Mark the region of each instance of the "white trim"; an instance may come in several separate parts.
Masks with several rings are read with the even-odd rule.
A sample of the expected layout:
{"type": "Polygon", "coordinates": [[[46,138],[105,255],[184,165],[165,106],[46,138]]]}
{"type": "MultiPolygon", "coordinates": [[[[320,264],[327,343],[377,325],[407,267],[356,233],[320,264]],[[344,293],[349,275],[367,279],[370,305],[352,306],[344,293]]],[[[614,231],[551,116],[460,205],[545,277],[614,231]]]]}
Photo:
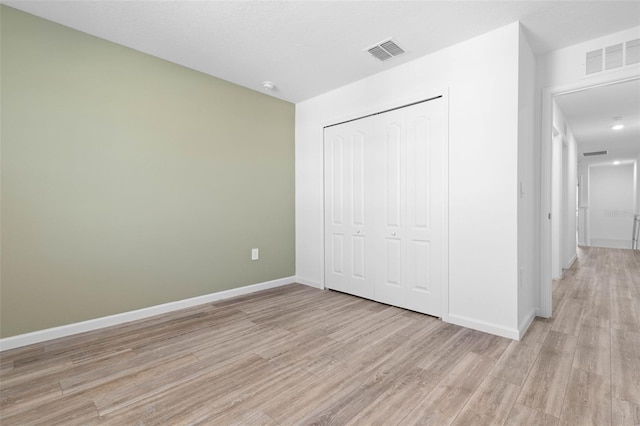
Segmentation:
{"type": "Polygon", "coordinates": [[[294,284],[297,280],[293,276],[236,288],[158,305],[75,323],[32,332],[0,339],[0,351],[12,349],[72,335],[109,327],[174,311],[220,300],[248,294],[289,284],[294,284]]]}
{"type": "Polygon", "coordinates": [[[296,283],[302,284],[305,285],[319,289],[324,290],[324,286],[320,283],[315,281],[299,277],[295,277],[296,283]]]}
{"type": "Polygon", "coordinates": [[[574,253],[571,259],[569,260],[568,264],[563,266],[564,269],[570,269],[573,265],[577,259],[577,253],[574,253]]]}
{"type": "Polygon", "coordinates": [[[474,319],[469,317],[453,314],[450,313],[448,322],[457,325],[464,327],[469,328],[488,333],[515,340],[519,340],[519,330],[514,328],[508,328],[501,325],[474,319]]]}
{"type": "Polygon", "coordinates": [[[540,184],[541,182],[540,203],[540,298],[539,316],[547,318],[552,317],[552,279],[551,256],[551,224],[546,215],[551,211],[551,147],[553,131],[552,117],[553,111],[553,98],[557,95],[580,91],[596,87],[638,79],[638,70],[634,67],[613,73],[594,76],[567,84],[551,87],[543,88],[541,107],[541,132],[540,137],[541,163],[540,184]]]}
{"type": "Polygon", "coordinates": [[[532,323],[535,319],[537,314],[537,309],[533,308],[532,308],[528,315],[526,316],[519,326],[518,329],[519,336],[517,340],[521,340],[532,323]]]}

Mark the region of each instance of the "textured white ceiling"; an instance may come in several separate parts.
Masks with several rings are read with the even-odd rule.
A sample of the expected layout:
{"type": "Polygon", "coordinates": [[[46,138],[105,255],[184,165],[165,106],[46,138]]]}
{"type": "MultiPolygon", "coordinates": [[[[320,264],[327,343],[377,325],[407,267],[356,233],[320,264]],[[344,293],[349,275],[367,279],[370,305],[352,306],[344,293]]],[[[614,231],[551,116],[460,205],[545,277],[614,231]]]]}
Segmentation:
{"type": "Polygon", "coordinates": [[[41,1],[1,0],[7,5],[70,27],[259,91],[264,80],[272,80],[279,89],[271,95],[292,102],[298,102],[339,87],[518,20],[522,22],[533,49],[539,54],[635,26],[640,25],[640,1],[381,1],[90,1],[41,1]],[[392,35],[408,54],[381,63],[362,50],[392,35]]]}
{"type": "Polygon", "coordinates": [[[579,161],[591,163],[631,159],[638,159],[640,152],[640,78],[630,81],[593,88],[556,97],[556,101],[572,131],[578,143],[579,161]],[[625,128],[614,132],[610,127],[616,117],[621,117],[625,128]],[[601,151],[608,150],[609,155],[587,158],[582,156],[583,152],[601,151]]]}

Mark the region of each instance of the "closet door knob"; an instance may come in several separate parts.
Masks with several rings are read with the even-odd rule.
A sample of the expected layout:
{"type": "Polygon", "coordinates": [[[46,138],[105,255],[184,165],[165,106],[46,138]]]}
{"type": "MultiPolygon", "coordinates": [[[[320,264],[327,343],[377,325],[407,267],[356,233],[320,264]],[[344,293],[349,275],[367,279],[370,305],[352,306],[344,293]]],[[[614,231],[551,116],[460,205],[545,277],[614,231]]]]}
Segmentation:
{"type": "Polygon", "coordinates": [[[393,231],[392,236],[396,236],[396,232],[394,232],[393,231]]]}
{"type": "Polygon", "coordinates": [[[359,233],[362,231],[358,230],[356,232],[357,234],[361,234],[359,233]]]}

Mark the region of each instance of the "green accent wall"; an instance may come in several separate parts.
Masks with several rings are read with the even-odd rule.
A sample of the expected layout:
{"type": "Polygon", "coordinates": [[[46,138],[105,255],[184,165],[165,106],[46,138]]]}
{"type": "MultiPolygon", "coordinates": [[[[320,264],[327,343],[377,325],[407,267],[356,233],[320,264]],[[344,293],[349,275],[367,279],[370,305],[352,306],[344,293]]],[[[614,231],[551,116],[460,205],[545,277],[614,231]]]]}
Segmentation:
{"type": "Polygon", "coordinates": [[[160,59],[18,11],[6,6],[0,6],[1,68],[1,228],[0,337],[7,337],[294,275],[294,105],[160,59]],[[260,248],[260,261],[250,261],[251,248],[260,248]]]}

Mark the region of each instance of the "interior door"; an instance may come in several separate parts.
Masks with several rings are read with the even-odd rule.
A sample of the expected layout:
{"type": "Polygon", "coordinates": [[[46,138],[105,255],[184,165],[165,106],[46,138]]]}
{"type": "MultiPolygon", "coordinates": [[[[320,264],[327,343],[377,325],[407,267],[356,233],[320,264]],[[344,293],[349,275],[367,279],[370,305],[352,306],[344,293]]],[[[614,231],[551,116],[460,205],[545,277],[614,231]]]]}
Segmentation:
{"type": "Polygon", "coordinates": [[[441,317],[442,309],[442,293],[444,273],[445,214],[447,210],[445,191],[445,131],[444,100],[438,99],[405,109],[406,129],[406,218],[405,239],[406,255],[405,298],[403,307],[441,317]]]}
{"type": "Polygon", "coordinates": [[[383,204],[377,211],[384,216],[377,220],[382,223],[378,244],[375,279],[375,300],[440,317],[442,311],[443,249],[445,235],[444,216],[446,209],[444,189],[444,149],[445,137],[443,101],[439,99],[415,105],[379,115],[375,131],[381,138],[383,156],[377,159],[383,177],[379,199],[383,204]]]}
{"type": "Polygon", "coordinates": [[[371,252],[371,223],[370,216],[372,211],[373,187],[370,182],[372,175],[370,155],[372,151],[373,116],[343,124],[326,128],[324,136],[325,182],[325,287],[371,299],[374,299],[373,280],[373,256],[371,252]]]}
{"type": "Polygon", "coordinates": [[[404,289],[406,281],[406,238],[405,225],[406,207],[405,170],[407,150],[406,141],[406,118],[404,108],[378,115],[375,124],[378,146],[374,160],[381,176],[376,204],[374,220],[377,224],[375,236],[376,267],[374,285],[375,300],[395,306],[403,306],[406,296],[404,289]]]}

